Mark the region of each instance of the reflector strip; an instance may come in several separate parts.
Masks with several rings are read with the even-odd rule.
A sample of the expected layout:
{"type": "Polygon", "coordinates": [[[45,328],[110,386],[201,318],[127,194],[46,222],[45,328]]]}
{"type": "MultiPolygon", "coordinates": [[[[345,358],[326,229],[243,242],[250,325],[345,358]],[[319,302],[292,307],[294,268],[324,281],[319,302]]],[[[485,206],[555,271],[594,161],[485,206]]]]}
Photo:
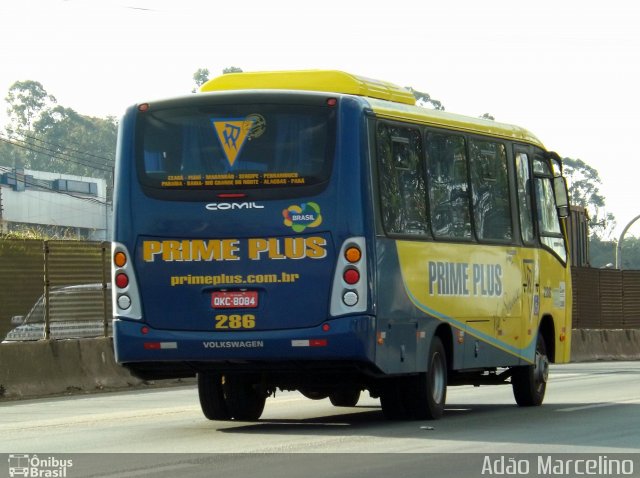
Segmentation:
{"type": "Polygon", "coordinates": [[[177,342],[145,342],[144,345],[144,349],[147,350],[174,349],[177,349],[177,342]]]}
{"type": "Polygon", "coordinates": [[[292,347],[323,347],[328,345],[328,341],[325,339],[313,339],[309,340],[292,340],[291,343],[292,347]]]}

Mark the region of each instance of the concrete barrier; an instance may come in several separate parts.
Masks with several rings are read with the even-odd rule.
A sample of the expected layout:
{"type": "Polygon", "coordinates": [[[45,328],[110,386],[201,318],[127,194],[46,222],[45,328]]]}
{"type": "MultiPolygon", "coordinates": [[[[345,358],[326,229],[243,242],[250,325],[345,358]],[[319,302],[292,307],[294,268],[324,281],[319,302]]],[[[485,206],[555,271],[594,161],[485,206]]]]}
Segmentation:
{"type": "Polygon", "coordinates": [[[90,392],[105,389],[116,389],[142,385],[143,381],[133,376],[125,369],[115,363],[111,338],[96,338],[94,339],[40,341],[0,344],[0,396],[7,398],[22,398],[67,393],[90,392]]]}
{"type": "MultiPolygon", "coordinates": [[[[127,370],[115,363],[111,338],[96,338],[94,339],[42,341],[0,344],[0,398],[15,399],[70,393],[88,393],[108,389],[122,389],[149,386],[158,384],[145,382],[131,375],[127,370]]],[[[640,360],[640,330],[597,330],[579,329],[572,332],[572,361],[579,362],[605,360],[640,360]]],[[[162,386],[186,382],[176,381],[159,381],[162,386]]]]}
{"type": "Polygon", "coordinates": [[[626,360],[640,360],[640,329],[574,329],[572,333],[571,358],[572,362],[626,360]]]}

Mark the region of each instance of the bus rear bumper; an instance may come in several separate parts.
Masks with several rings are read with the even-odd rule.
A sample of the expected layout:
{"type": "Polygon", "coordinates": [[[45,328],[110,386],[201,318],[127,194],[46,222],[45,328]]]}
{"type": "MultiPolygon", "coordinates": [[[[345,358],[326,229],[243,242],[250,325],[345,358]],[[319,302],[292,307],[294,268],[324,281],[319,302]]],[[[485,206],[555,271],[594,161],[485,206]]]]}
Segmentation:
{"type": "Polygon", "coordinates": [[[140,322],[115,318],[113,325],[113,334],[116,361],[121,364],[140,362],[167,363],[183,362],[228,363],[304,361],[340,361],[375,362],[375,318],[371,316],[351,316],[330,320],[317,327],[285,330],[218,332],[163,330],[154,329],[140,322]]]}

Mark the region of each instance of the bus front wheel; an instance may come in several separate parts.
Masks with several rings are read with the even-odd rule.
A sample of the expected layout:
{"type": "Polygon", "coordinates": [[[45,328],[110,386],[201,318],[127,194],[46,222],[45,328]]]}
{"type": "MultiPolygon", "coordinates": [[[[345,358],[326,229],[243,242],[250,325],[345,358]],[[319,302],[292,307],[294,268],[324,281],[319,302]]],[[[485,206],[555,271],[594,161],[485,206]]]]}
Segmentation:
{"type": "Polygon", "coordinates": [[[515,367],[511,380],[514,395],[516,402],[519,406],[538,406],[542,404],[545,394],[549,371],[549,360],[547,354],[545,341],[543,336],[539,333],[537,340],[535,357],[533,365],[520,367],[515,367]]]}

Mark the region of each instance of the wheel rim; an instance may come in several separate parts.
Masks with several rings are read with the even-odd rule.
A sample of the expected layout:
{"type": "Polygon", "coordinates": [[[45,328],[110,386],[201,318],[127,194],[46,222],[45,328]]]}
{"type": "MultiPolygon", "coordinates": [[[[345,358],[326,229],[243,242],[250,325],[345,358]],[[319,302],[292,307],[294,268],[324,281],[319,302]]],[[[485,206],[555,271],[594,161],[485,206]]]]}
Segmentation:
{"type": "Polygon", "coordinates": [[[549,362],[548,357],[544,354],[536,351],[536,358],[534,370],[534,374],[535,382],[540,385],[546,384],[548,379],[549,371],[549,362]]]}
{"type": "Polygon", "coordinates": [[[441,403],[443,399],[445,387],[445,377],[443,357],[440,353],[435,353],[432,360],[431,380],[431,387],[432,397],[435,403],[441,403]]]}

